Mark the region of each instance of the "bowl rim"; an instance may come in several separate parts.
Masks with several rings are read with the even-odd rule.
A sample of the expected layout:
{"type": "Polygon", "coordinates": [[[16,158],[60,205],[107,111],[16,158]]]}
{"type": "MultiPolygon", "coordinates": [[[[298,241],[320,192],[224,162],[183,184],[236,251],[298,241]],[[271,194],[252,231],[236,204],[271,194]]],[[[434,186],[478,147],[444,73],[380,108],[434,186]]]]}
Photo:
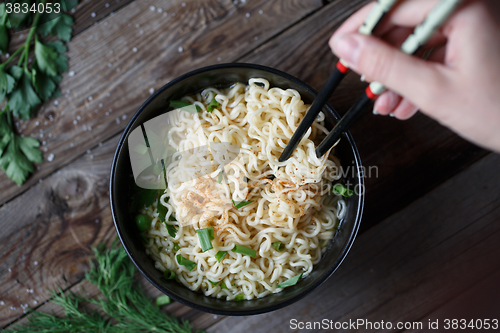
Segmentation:
{"type": "MultiPolygon", "coordinates": [[[[195,303],[177,296],[171,293],[151,277],[137,260],[133,256],[122,236],[123,231],[118,222],[116,210],[113,199],[115,195],[114,187],[116,170],[118,160],[124,146],[124,143],[135,121],[147,106],[167,89],[189,77],[203,73],[219,69],[236,68],[244,68],[260,70],[280,76],[297,84],[308,90],[317,96],[318,92],[301,80],[285,72],[269,67],[261,65],[249,63],[225,63],[202,67],[186,73],[170,81],[155,92],[144,102],[130,119],[119,140],[112,162],[109,187],[110,205],[114,225],[121,243],[127,254],[130,259],[145,278],[158,289],[165,294],[182,304],[192,308],[213,314],[231,316],[244,316],[265,313],[274,311],[292,304],[301,299],[324,283],[338,268],[344,260],[350,250],[357,235],[361,221],[364,205],[364,191],[358,195],[358,206],[352,231],[335,264],[331,267],[313,284],[309,286],[299,294],[285,301],[257,309],[249,310],[222,310],[216,309],[195,303]]],[[[352,150],[355,164],[358,169],[358,179],[360,188],[364,188],[364,175],[361,161],[357,147],[352,136],[348,130],[345,134],[352,150]]],[[[334,117],[339,121],[340,117],[334,108],[328,102],[327,105],[333,112],[334,117]]]]}

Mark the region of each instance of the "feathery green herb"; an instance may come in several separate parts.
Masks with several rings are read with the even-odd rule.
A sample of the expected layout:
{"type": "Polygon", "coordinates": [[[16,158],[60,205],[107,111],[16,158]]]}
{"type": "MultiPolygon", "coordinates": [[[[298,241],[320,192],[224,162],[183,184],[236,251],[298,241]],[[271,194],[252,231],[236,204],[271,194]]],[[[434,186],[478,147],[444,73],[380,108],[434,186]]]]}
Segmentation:
{"type": "MultiPolygon", "coordinates": [[[[72,18],[64,13],[52,19],[51,14],[30,11],[26,13],[8,14],[6,10],[6,2],[0,4],[0,54],[7,54],[10,42],[9,29],[20,30],[31,24],[24,43],[7,58],[0,66],[0,104],[4,104],[4,108],[0,112],[0,167],[10,179],[19,185],[23,184],[30,173],[34,171],[33,163],[39,163],[43,162],[38,140],[30,137],[24,137],[17,134],[14,127],[14,117],[23,120],[31,118],[42,103],[52,98],[61,96],[57,86],[61,79],[61,75],[68,70],[68,58],[63,54],[68,51],[63,42],[68,42],[71,38],[73,22],[72,18]],[[49,35],[56,37],[60,39],[52,42],[44,42],[41,38],[49,35]]],[[[74,0],[56,0],[64,11],[75,7],[78,1],[74,0]]]]}
{"type": "Polygon", "coordinates": [[[160,296],[155,303],[147,297],[134,279],[135,267],[122,247],[115,241],[109,250],[101,245],[94,249],[97,265],[91,264],[91,270],[85,275],[86,280],[98,287],[102,295],[95,298],[72,293],[65,293],[61,290],[53,295],[52,302],[62,307],[65,313],[64,317],[59,317],[49,314],[35,311],[28,315],[28,323],[17,326],[7,332],[25,333],[32,332],[52,333],[57,332],[104,332],[108,333],[141,332],[188,333],[194,331],[188,322],[168,315],[160,309],[159,305],[167,304],[167,296],[160,296]],[[89,312],[81,308],[80,304],[84,302],[96,305],[98,310],[89,312]]]}

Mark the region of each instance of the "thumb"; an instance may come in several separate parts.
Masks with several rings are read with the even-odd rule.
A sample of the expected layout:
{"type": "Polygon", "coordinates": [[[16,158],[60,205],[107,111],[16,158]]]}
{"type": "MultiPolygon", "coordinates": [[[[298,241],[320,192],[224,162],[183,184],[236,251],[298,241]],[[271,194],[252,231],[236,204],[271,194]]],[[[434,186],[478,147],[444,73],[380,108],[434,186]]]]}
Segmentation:
{"type": "Polygon", "coordinates": [[[407,98],[420,108],[426,108],[432,105],[439,96],[445,80],[444,74],[436,63],[426,62],[416,57],[407,54],[377,38],[356,33],[351,33],[330,39],[330,45],[334,53],[345,61],[351,69],[360,74],[365,75],[368,81],[376,81],[380,82],[390,89],[407,98]]]}

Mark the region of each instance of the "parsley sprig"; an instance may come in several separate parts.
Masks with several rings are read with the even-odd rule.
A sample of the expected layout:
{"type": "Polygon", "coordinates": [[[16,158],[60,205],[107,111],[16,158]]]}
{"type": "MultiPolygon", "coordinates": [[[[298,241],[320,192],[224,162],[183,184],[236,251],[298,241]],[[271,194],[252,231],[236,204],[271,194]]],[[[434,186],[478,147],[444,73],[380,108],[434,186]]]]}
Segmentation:
{"type": "MultiPolygon", "coordinates": [[[[68,14],[63,14],[51,20],[43,16],[50,14],[40,12],[11,15],[7,14],[5,3],[0,3],[0,54],[5,55],[9,48],[9,29],[20,30],[31,22],[30,28],[24,43],[7,58],[0,66],[0,104],[5,105],[0,112],[0,166],[9,178],[20,185],[25,181],[27,177],[34,170],[33,163],[42,163],[42,155],[39,149],[39,143],[35,138],[19,136],[14,129],[13,122],[13,117],[23,120],[31,118],[42,103],[52,98],[60,96],[58,88],[62,73],[66,72],[68,68],[68,58],[63,54],[68,51],[64,43],[71,39],[73,20],[68,14]],[[60,39],[52,42],[44,42],[41,38],[49,35],[55,36],[60,39]],[[30,61],[30,51],[33,51],[34,59],[30,61]]],[[[64,10],[75,8],[77,0],[58,0],[64,10]]]]}

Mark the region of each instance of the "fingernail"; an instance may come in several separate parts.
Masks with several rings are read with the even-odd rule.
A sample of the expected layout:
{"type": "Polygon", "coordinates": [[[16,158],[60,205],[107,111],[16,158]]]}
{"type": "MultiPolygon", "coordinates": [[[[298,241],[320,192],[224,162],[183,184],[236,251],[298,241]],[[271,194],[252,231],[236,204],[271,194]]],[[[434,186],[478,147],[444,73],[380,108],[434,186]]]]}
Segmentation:
{"type": "Polygon", "coordinates": [[[379,111],[378,113],[377,109],[374,108],[373,110],[373,114],[375,115],[379,115],[379,111]]]}
{"type": "Polygon", "coordinates": [[[389,115],[390,117],[394,117],[396,116],[392,113],[390,113],[389,115]]]}
{"type": "Polygon", "coordinates": [[[335,42],[333,46],[333,50],[335,54],[346,61],[351,66],[357,63],[359,56],[360,52],[360,44],[357,38],[352,34],[348,34],[338,38],[335,42]]]}

